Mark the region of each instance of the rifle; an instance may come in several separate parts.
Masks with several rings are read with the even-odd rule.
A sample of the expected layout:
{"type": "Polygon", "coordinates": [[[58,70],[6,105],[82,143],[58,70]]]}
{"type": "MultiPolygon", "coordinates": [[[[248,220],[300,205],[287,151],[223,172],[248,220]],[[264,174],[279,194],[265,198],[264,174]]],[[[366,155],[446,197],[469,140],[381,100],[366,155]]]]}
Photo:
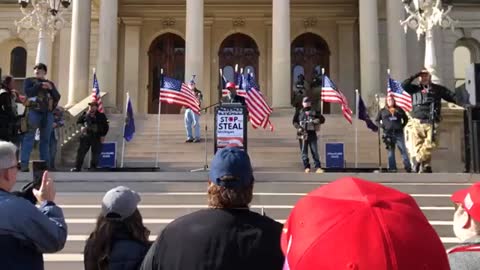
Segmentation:
{"type": "Polygon", "coordinates": [[[432,101],[430,105],[430,114],[431,130],[432,128],[431,135],[431,140],[433,144],[435,142],[436,128],[436,120],[437,116],[436,113],[435,102],[432,101]]]}

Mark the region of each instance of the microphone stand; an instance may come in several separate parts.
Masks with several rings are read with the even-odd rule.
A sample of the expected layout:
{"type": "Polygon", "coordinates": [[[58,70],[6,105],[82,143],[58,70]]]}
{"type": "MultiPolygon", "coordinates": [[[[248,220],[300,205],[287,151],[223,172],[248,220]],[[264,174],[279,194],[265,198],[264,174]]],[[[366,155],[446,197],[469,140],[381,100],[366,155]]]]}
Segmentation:
{"type": "MultiPolygon", "coordinates": [[[[191,170],[190,172],[205,172],[209,171],[208,162],[207,146],[207,142],[208,136],[207,137],[208,127],[207,122],[205,118],[205,122],[204,131],[205,129],[204,136],[204,155],[205,153],[204,160],[204,166],[201,168],[191,170]]],[[[207,110],[212,107],[219,105],[222,102],[218,102],[201,109],[200,112],[204,111],[204,115],[207,115],[207,110]]]]}

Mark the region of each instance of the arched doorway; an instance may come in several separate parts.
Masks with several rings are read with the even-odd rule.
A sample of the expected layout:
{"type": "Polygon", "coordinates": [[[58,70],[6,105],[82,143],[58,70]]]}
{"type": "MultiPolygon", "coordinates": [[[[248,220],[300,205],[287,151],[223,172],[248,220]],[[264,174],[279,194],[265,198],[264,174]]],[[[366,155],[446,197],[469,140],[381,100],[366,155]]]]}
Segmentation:
{"type": "MultiPolygon", "coordinates": [[[[240,33],[236,33],[229,36],[221,43],[219,51],[219,68],[222,69],[224,76],[228,81],[234,81],[234,68],[238,63],[239,69],[244,67],[244,73],[246,74],[248,70],[255,74],[256,78],[259,78],[259,71],[258,67],[259,57],[259,52],[257,44],[250,36],[240,33]]],[[[221,90],[219,86],[219,97],[221,97],[221,90]]],[[[221,79],[218,84],[221,85],[221,79]]]]}
{"type": "MultiPolygon", "coordinates": [[[[148,112],[153,114],[158,113],[158,107],[161,71],[163,68],[163,75],[175,78],[184,82],[185,70],[185,40],[181,37],[172,33],[167,33],[159,36],[153,41],[148,51],[149,59],[149,92],[148,96],[149,100],[148,112]]],[[[161,114],[180,114],[181,106],[162,103],[161,110],[161,114]]]]}
{"type": "MultiPolygon", "coordinates": [[[[316,76],[315,74],[321,74],[321,69],[324,68],[327,75],[329,74],[329,62],[330,52],[328,45],[324,39],[317,35],[312,33],[304,33],[296,38],[292,43],[291,48],[291,66],[292,76],[291,89],[293,90],[297,81],[298,76],[301,74],[305,77],[306,84],[310,84],[316,76]]],[[[324,113],[330,113],[330,107],[329,103],[325,103],[323,109],[324,113]]],[[[313,95],[310,91],[307,95],[313,95]]],[[[290,92],[293,98],[293,91],[290,92]]]]}

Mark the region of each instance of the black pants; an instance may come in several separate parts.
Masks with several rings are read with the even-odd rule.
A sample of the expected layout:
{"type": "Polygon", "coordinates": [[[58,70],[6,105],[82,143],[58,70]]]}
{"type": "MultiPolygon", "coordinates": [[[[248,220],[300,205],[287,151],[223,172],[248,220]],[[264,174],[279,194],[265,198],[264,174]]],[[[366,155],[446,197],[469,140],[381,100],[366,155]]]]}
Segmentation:
{"type": "Polygon", "coordinates": [[[80,138],[80,142],[79,147],[77,152],[76,165],[75,164],[76,169],[81,170],[85,156],[91,148],[92,149],[92,153],[90,165],[90,168],[97,168],[98,164],[99,157],[102,149],[102,145],[101,141],[99,137],[87,136],[81,136],[80,138]]]}

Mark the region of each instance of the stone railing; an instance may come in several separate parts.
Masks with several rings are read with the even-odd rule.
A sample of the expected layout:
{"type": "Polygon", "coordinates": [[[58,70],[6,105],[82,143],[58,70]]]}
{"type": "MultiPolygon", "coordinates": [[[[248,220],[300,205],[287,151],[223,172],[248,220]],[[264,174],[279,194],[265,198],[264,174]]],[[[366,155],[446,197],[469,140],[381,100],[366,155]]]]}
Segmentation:
{"type": "MultiPolygon", "coordinates": [[[[92,100],[90,96],[81,101],[75,105],[67,109],[64,114],[65,122],[64,126],[59,134],[60,138],[59,139],[59,150],[65,146],[74,139],[80,134],[80,126],[76,124],[78,119],[88,108],[88,104],[92,100]]],[[[100,94],[102,98],[108,93],[102,91],[100,94]]]]}

